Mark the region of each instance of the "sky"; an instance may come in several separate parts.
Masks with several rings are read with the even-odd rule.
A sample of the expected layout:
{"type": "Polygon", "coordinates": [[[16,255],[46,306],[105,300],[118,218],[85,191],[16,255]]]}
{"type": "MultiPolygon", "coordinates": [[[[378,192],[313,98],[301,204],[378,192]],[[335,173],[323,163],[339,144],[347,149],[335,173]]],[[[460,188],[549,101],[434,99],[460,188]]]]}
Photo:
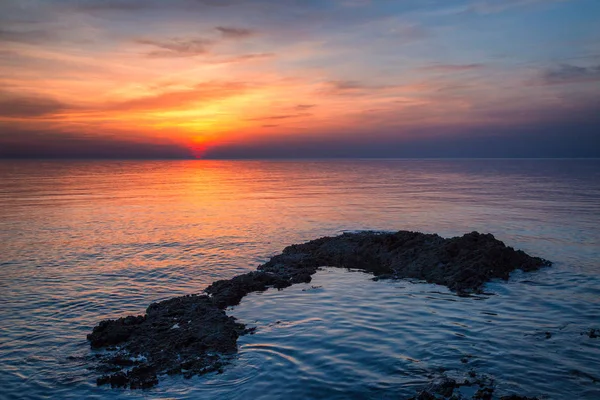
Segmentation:
{"type": "Polygon", "coordinates": [[[0,5],[0,158],[267,158],[390,157],[600,157],[600,0],[99,0],[1,0],[0,5]]]}

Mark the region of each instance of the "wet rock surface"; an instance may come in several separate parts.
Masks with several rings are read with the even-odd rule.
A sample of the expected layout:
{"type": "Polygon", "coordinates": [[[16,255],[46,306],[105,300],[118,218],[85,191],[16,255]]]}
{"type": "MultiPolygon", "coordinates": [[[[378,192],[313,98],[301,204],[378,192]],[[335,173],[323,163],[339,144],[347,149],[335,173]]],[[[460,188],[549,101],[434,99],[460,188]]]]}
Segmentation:
{"type": "Polygon", "coordinates": [[[588,331],[583,333],[581,333],[586,335],[590,338],[595,339],[599,337],[600,337],[600,329],[595,329],[593,328],[588,331]]]}
{"type": "Polygon", "coordinates": [[[129,387],[133,389],[152,387],[158,383],[158,374],[182,374],[189,376],[220,370],[223,365],[222,356],[237,352],[237,338],[245,331],[245,327],[226,315],[224,311],[216,306],[207,295],[191,295],[151,304],[146,311],[146,316],[129,317],[103,321],[87,336],[92,348],[107,348],[112,351],[101,357],[101,366],[98,371],[106,373],[97,380],[98,385],[109,384],[114,387],[129,387]]]}
{"type": "Polygon", "coordinates": [[[392,278],[414,278],[445,286],[460,293],[481,292],[482,286],[492,278],[508,279],[510,272],[516,269],[531,271],[551,264],[547,261],[536,257],[532,257],[523,252],[506,246],[492,235],[474,232],[458,237],[445,239],[435,234],[425,234],[416,232],[400,231],[401,232],[380,234],[371,232],[345,234],[335,237],[327,237],[285,248],[282,254],[274,257],[266,263],[258,267],[259,270],[276,274],[294,283],[308,281],[310,275],[314,274],[318,267],[325,266],[362,269],[372,273],[379,279],[392,278]]]}
{"type": "Polygon", "coordinates": [[[536,397],[527,397],[514,394],[500,397],[493,397],[496,390],[494,379],[488,376],[471,371],[468,378],[461,381],[442,375],[434,378],[427,387],[409,400],[491,400],[494,398],[502,400],[540,400],[536,397]],[[461,393],[465,388],[469,388],[470,394],[461,393]]]}
{"type": "MultiPolygon", "coordinates": [[[[206,295],[189,295],[151,304],[143,316],[133,316],[100,322],[88,336],[92,348],[109,350],[99,356],[100,363],[98,370],[102,375],[97,381],[98,385],[109,384],[114,387],[147,388],[157,385],[159,374],[182,374],[187,377],[221,370],[227,362],[227,356],[237,352],[237,337],[250,331],[227,315],[223,309],[236,305],[249,293],[274,288],[281,289],[296,283],[307,283],[322,266],[360,269],[373,273],[376,279],[391,279],[412,278],[446,286],[459,294],[480,293],[485,283],[494,278],[508,279],[510,272],[516,269],[531,271],[551,264],[547,261],[506,246],[492,235],[474,232],[458,237],[446,239],[434,234],[400,231],[395,233],[362,232],[322,238],[305,243],[286,247],[281,254],[273,257],[255,271],[215,282],[205,289],[206,295]]],[[[478,398],[487,398],[484,390],[478,398]]]]}

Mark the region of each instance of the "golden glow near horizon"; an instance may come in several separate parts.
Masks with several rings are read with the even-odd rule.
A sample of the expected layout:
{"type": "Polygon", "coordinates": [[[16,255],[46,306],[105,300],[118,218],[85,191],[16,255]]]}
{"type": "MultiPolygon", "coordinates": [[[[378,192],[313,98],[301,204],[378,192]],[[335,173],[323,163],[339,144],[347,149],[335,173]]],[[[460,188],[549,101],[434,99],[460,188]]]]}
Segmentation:
{"type": "MultiPolygon", "coordinates": [[[[463,130],[491,131],[506,126],[552,120],[575,110],[586,114],[589,103],[600,96],[590,83],[599,79],[594,57],[571,66],[571,56],[593,51],[584,39],[579,49],[562,47],[562,62],[547,62],[550,53],[558,53],[555,47],[528,48],[544,40],[533,37],[514,42],[526,27],[528,12],[559,21],[563,10],[574,10],[562,2],[516,2],[512,6],[492,7],[479,2],[453,0],[451,5],[420,6],[408,1],[404,6],[364,1],[331,1],[321,5],[277,4],[259,0],[251,4],[235,1],[226,6],[177,0],[172,2],[115,2],[58,0],[21,2],[11,0],[2,5],[0,100],[0,129],[4,132],[41,132],[61,136],[118,138],[142,142],[182,144],[195,152],[215,146],[276,141],[327,140],[331,141],[390,140],[449,136],[463,130]],[[484,19],[491,28],[471,36],[484,19]],[[503,31],[510,20],[515,26],[511,32],[503,31]],[[498,55],[510,45],[514,54],[498,55]]],[[[600,34],[581,14],[580,23],[589,27],[586,38],[600,34]]],[[[537,36],[550,35],[540,19],[537,36]]]]}

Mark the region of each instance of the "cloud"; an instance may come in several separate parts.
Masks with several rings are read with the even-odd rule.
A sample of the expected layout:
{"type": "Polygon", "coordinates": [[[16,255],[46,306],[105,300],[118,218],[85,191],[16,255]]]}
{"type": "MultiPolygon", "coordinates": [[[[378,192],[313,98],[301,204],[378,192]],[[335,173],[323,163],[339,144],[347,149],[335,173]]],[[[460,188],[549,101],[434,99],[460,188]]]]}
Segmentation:
{"type": "Polygon", "coordinates": [[[192,158],[192,153],[188,148],[166,140],[137,139],[133,138],[126,139],[119,137],[79,132],[69,132],[48,129],[44,130],[36,129],[35,131],[0,125],[0,158],[65,158],[92,159],[96,158],[105,159],[187,159],[192,158]]]}
{"type": "Polygon", "coordinates": [[[241,39],[249,37],[255,35],[255,31],[248,29],[242,28],[226,27],[222,27],[221,26],[214,28],[221,34],[223,38],[230,39],[241,39]]]}
{"type": "Polygon", "coordinates": [[[397,38],[400,44],[406,44],[410,43],[431,37],[431,31],[419,25],[415,24],[401,24],[395,26],[390,29],[390,34],[397,38]]]}
{"type": "MultiPolygon", "coordinates": [[[[220,34],[220,37],[207,38],[205,37],[176,37],[164,39],[150,39],[144,38],[134,41],[139,44],[151,46],[158,48],[158,50],[151,51],[146,54],[150,57],[157,58],[184,57],[191,57],[208,54],[213,46],[215,46],[224,41],[240,40],[254,35],[255,31],[243,28],[227,27],[223,27],[219,26],[214,29],[220,34]]],[[[262,58],[271,53],[259,53],[239,56],[233,61],[240,61],[257,58],[262,58]]]]}
{"type": "Polygon", "coordinates": [[[289,119],[294,118],[311,116],[313,114],[307,113],[299,113],[295,114],[291,114],[277,115],[262,117],[254,118],[248,120],[250,121],[261,121],[278,120],[289,119]]]}
{"type": "Polygon", "coordinates": [[[358,89],[362,89],[367,87],[366,85],[358,81],[350,80],[335,80],[327,82],[329,86],[330,85],[333,90],[338,91],[353,90],[358,89]]]}
{"type": "Polygon", "coordinates": [[[218,58],[207,61],[212,64],[233,64],[258,60],[271,58],[275,57],[275,53],[255,53],[253,54],[244,54],[232,57],[226,58],[218,58]]]}
{"type": "Polygon", "coordinates": [[[332,80],[325,83],[324,87],[319,92],[331,95],[364,95],[369,94],[375,91],[387,90],[396,87],[392,85],[376,85],[354,80],[332,80]]]}
{"type": "Polygon", "coordinates": [[[478,1],[475,1],[470,4],[467,11],[483,14],[489,14],[502,12],[510,9],[528,6],[536,4],[546,4],[559,2],[567,0],[504,0],[500,1],[486,0],[482,0],[478,1]]]}
{"type": "Polygon", "coordinates": [[[177,57],[191,57],[209,53],[209,47],[215,44],[213,40],[202,38],[190,38],[186,39],[180,38],[171,38],[173,39],[163,40],[141,39],[136,41],[137,43],[156,47],[160,50],[151,51],[146,54],[150,57],[160,58],[177,57]]]}
{"type": "Polygon", "coordinates": [[[485,64],[472,63],[474,64],[439,64],[423,67],[419,69],[423,71],[444,72],[460,72],[464,71],[480,69],[485,68],[485,64]]]}
{"type": "Polygon", "coordinates": [[[199,84],[191,88],[166,92],[140,97],[125,101],[113,104],[111,108],[117,110],[142,111],[179,109],[208,102],[215,100],[233,97],[244,93],[250,89],[249,85],[243,82],[208,82],[199,84]]]}
{"type": "Polygon", "coordinates": [[[294,107],[298,110],[306,110],[311,109],[317,106],[315,105],[317,104],[299,104],[294,107]]]}
{"type": "Polygon", "coordinates": [[[600,65],[585,67],[576,66],[574,65],[564,64],[559,67],[547,70],[542,72],[541,77],[544,84],[556,84],[579,83],[600,81],[600,65]]]}
{"type": "Polygon", "coordinates": [[[0,118],[32,118],[50,115],[67,110],[70,107],[52,98],[36,95],[26,96],[4,91],[0,93],[0,118]]]}
{"type": "Polygon", "coordinates": [[[187,10],[209,6],[216,7],[238,5],[243,5],[246,0],[171,0],[167,1],[163,0],[71,0],[77,8],[83,11],[125,11],[136,12],[142,10],[147,10],[179,8],[187,10]]]}
{"type": "MultiPolygon", "coordinates": [[[[80,111],[96,111],[100,112],[111,111],[131,111],[129,112],[166,111],[201,106],[215,100],[230,98],[245,93],[252,88],[249,84],[242,82],[214,82],[202,83],[186,89],[166,91],[107,104],[99,104],[94,108],[80,111]]],[[[61,113],[75,110],[78,108],[54,99],[40,95],[20,95],[6,91],[0,91],[0,118],[35,118],[55,116],[61,113]]]]}
{"type": "Polygon", "coordinates": [[[317,8],[321,7],[321,1],[309,0],[280,0],[276,2],[269,0],[174,0],[165,1],[164,0],[63,0],[83,11],[126,11],[135,12],[146,9],[151,10],[163,10],[176,8],[188,11],[200,11],[204,10],[208,7],[214,8],[237,7],[261,7],[261,9],[267,8],[273,10],[274,8],[283,9],[294,7],[308,7],[317,8]]]}
{"type": "Polygon", "coordinates": [[[151,0],[142,1],[136,0],[88,0],[86,1],[80,1],[77,3],[77,7],[82,10],[87,11],[137,11],[157,5],[151,0]]]}
{"type": "Polygon", "coordinates": [[[13,30],[0,28],[0,42],[8,42],[21,43],[34,44],[46,42],[54,40],[57,38],[56,32],[53,30],[44,29],[26,30],[13,30]]]}
{"type": "Polygon", "coordinates": [[[310,136],[274,135],[255,138],[251,141],[217,144],[206,151],[205,158],[225,159],[290,158],[388,158],[495,157],[600,157],[600,137],[597,132],[600,127],[600,116],[581,122],[578,117],[565,120],[548,120],[529,125],[491,126],[487,125],[461,126],[422,126],[404,130],[400,136],[397,129],[370,127],[366,130],[360,127],[346,129],[342,132],[313,132],[310,136]]]}

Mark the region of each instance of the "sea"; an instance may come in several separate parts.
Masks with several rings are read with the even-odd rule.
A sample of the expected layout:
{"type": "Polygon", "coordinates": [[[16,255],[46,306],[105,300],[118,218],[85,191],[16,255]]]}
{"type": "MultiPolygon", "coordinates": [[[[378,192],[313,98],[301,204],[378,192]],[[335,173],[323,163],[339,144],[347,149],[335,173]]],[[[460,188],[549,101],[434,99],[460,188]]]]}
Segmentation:
{"type": "Polygon", "coordinates": [[[0,161],[0,399],[408,399],[441,375],[461,380],[472,372],[494,381],[494,398],[515,393],[545,399],[600,399],[600,339],[588,333],[600,327],[600,159],[431,159],[425,160],[145,161],[0,161]],[[411,230],[451,237],[474,231],[491,233],[508,245],[552,261],[553,265],[535,272],[514,271],[509,281],[490,281],[482,295],[461,298],[444,287],[413,280],[379,281],[360,271],[324,268],[308,283],[251,294],[227,312],[257,330],[238,339],[239,350],[222,372],[193,377],[164,376],[157,387],[146,390],[125,390],[96,385],[97,372],[93,368],[94,353],[85,337],[101,319],[141,314],[150,303],[182,295],[201,292],[211,282],[251,271],[287,246],[320,237],[364,230],[388,231],[411,230]]]}

